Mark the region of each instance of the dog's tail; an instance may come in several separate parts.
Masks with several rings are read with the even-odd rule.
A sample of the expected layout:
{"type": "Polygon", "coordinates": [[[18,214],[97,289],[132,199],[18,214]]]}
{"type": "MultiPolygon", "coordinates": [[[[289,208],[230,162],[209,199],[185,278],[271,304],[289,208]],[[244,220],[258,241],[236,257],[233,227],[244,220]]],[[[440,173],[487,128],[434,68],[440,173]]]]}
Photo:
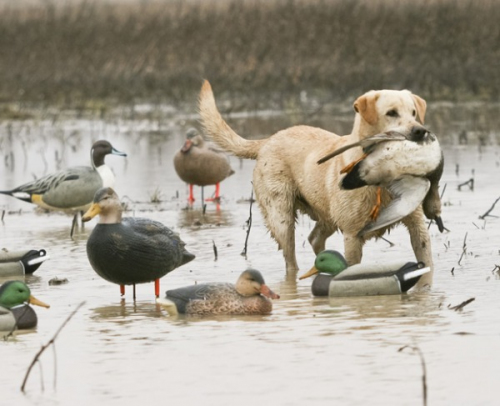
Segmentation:
{"type": "Polygon", "coordinates": [[[201,121],[204,128],[210,138],[223,149],[239,157],[243,158],[256,159],[260,149],[267,140],[247,140],[235,133],[223,119],[217,108],[211,86],[209,82],[205,80],[202,86],[199,98],[199,109],[201,117],[201,121]]]}

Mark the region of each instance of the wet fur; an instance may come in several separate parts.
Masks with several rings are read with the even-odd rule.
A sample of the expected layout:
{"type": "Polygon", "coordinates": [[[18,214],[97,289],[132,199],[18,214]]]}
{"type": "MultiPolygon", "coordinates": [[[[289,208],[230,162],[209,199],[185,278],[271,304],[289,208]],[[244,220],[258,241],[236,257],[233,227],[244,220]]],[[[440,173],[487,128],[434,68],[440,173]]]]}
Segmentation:
{"type": "MultiPolygon", "coordinates": [[[[417,115],[423,123],[426,107],[424,100],[408,91],[398,91],[386,90],[369,92],[358,98],[354,104],[356,114],[351,135],[340,136],[322,129],[308,126],[295,126],[278,132],[269,138],[261,140],[246,140],[234,132],[226,123],[217,109],[210,84],[205,80],[200,95],[200,111],[202,123],[211,139],[228,152],[242,158],[257,159],[253,177],[253,187],[267,227],[283,251],[288,273],[296,273],[298,269],[295,253],[295,225],[297,210],[307,214],[317,222],[308,238],[316,254],[324,250],[326,239],[336,231],[341,231],[344,236],[345,258],[350,265],[361,262],[363,246],[366,240],[381,236],[393,225],[367,234],[362,238],[356,235],[370,220],[369,215],[376,199],[376,187],[369,186],[353,190],[341,190],[339,186],[342,168],[362,156],[362,148],[353,148],[321,165],[316,162],[332,151],[346,145],[383,132],[396,129],[404,135],[409,134],[413,127],[421,125],[417,120],[417,115]],[[392,110],[398,110],[397,118],[386,114],[392,110]]],[[[432,268],[432,257],[430,241],[421,206],[401,221],[407,226],[416,258],[432,268]]],[[[432,284],[432,271],[419,280],[419,286],[432,284]]],[[[390,201],[390,195],[383,189],[382,200],[383,207],[390,201]]]]}

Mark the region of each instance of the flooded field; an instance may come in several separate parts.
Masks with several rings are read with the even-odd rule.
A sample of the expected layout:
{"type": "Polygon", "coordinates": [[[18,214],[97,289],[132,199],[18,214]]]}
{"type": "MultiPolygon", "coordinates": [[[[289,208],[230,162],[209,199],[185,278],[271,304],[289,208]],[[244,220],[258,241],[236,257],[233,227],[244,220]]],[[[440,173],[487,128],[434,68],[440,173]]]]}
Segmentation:
{"type": "MultiPolygon", "coordinates": [[[[498,135],[488,118],[462,115],[448,126],[449,116],[430,111],[433,129],[444,140],[445,159],[443,220],[450,231],[440,235],[435,224],[430,227],[435,263],[435,284],[431,292],[397,296],[326,299],[312,298],[309,280],[297,281],[286,278],[282,256],[266,230],[256,204],[253,208],[247,258],[242,256],[250,210],[252,162],[230,158],[235,174],[221,184],[221,206],[209,202],[203,214],[199,187],[194,206],[186,211],[187,187],[175,175],[172,159],[183,142],[186,129],[195,123],[196,117],[166,109],[162,121],[138,115],[134,119],[81,117],[4,122],[0,125],[1,189],[9,189],[59,168],[88,164],[91,141],[104,138],[129,156],[125,159],[109,155],[106,160],[117,176],[116,189],[131,215],[156,219],[178,231],[197,259],[161,279],[161,290],[212,281],[234,282],[241,271],[250,266],[261,270],[269,287],[281,295],[269,317],[173,318],[155,305],[153,284],[139,285],[134,303],[130,287],[121,301],[118,287],[99,278],[91,268],[86,257],[86,239],[96,223],[95,219],[69,239],[71,217],[56,213],[38,213],[31,205],[0,195],[0,210],[6,210],[0,229],[0,249],[45,248],[51,257],[34,275],[26,278],[35,295],[52,306],[49,310],[38,308],[39,325],[36,331],[22,332],[0,343],[2,404],[35,405],[130,405],[134,404],[277,405],[422,405],[422,366],[418,353],[402,346],[419,347],[425,360],[429,405],[498,405],[498,377],[500,373],[500,219],[500,204],[484,219],[479,219],[500,195],[498,135]],[[34,367],[24,396],[19,389],[27,369],[41,345],[47,343],[71,312],[83,301],[83,306],[56,339],[56,355],[50,347],[41,357],[41,367],[34,367]],[[69,279],[66,284],[51,287],[49,280],[56,277],[69,279]],[[472,298],[476,299],[459,312],[450,308],[472,298]],[[473,177],[473,191],[468,185],[457,187],[473,177]],[[215,261],[214,243],[219,254],[215,261]]],[[[369,242],[364,249],[364,262],[414,258],[406,231],[399,227],[383,240],[369,242]]],[[[270,115],[233,117],[231,123],[257,137],[283,128],[289,117],[270,115]]],[[[299,266],[305,271],[313,264],[314,256],[306,238],[314,223],[307,217],[299,217],[296,236],[299,266]]],[[[335,120],[318,118],[314,123],[341,133],[349,131],[352,112],[335,120]]],[[[339,234],[328,240],[327,247],[343,250],[339,234]]],[[[206,187],[205,196],[212,194],[214,188],[206,187]]]]}

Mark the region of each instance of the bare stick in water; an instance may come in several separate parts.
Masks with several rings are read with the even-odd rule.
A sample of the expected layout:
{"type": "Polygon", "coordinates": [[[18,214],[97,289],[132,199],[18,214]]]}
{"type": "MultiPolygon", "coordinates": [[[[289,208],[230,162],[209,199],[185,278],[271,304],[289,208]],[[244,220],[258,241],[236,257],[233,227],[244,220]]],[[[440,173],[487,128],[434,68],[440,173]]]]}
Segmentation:
{"type": "Polygon", "coordinates": [[[460,263],[467,250],[466,241],[468,233],[466,232],[464,239],[462,251],[462,253],[458,261],[458,265],[460,265],[460,263]]]}
{"type": "Polygon", "coordinates": [[[458,185],[458,190],[460,191],[462,186],[464,186],[468,185],[471,191],[475,190],[474,189],[474,178],[471,178],[465,182],[462,183],[458,185]]]}
{"type": "Polygon", "coordinates": [[[498,197],[494,202],[490,208],[490,209],[487,210],[483,215],[479,216],[479,219],[484,219],[485,217],[490,215],[490,213],[494,208],[496,204],[500,199],[500,197],[498,197]]]}
{"type": "Polygon", "coordinates": [[[248,240],[251,228],[252,222],[252,214],[253,194],[253,187],[252,190],[250,200],[249,217],[248,221],[247,219],[248,227],[247,232],[245,240],[244,248],[241,254],[241,255],[246,257],[247,253],[247,250],[248,240]]]}
{"type": "Polygon", "coordinates": [[[401,347],[398,351],[399,352],[403,351],[404,349],[408,348],[415,352],[419,355],[421,363],[422,369],[422,379],[423,401],[423,406],[427,406],[427,386],[426,365],[425,360],[422,352],[418,346],[417,345],[411,346],[406,345],[406,346],[401,347]]]}
{"type": "Polygon", "coordinates": [[[458,305],[451,307],[449,307],[451,310],[460,311],[467,305],[474,301],[475,299],[476,298],[471,298],[463,302],[458,305]]]}
{"type": "Polygon", "coordinates": [[[214,261],[217,261],[218,257],[218,252],[217,247],[213,239],[212,243],[213,242],[214,259],[214,261]]]}

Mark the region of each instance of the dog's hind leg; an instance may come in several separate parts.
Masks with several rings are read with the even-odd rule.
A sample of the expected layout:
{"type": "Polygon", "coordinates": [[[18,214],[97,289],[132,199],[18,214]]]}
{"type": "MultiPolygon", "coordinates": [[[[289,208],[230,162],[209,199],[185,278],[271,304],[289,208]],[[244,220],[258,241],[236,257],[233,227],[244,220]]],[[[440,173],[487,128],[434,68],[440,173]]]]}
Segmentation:
{"type": "Polygon", "coordinates": [[[313,229],[309,235],[308,240],[312,247],[314,252],[316,255],[325,250],[326,246],[326,241],[337,229],[329,227],[325,224],[320,221],[317,221],[313,229]]]}
{"type": "Polygon", "coordinates": [[[359,237],[356,235],[344,234],[344,242],[345,258],[349,266],[357,264],[361,262],[362,256],[362,250],[364,243],[364,239],[359,237]]]}

